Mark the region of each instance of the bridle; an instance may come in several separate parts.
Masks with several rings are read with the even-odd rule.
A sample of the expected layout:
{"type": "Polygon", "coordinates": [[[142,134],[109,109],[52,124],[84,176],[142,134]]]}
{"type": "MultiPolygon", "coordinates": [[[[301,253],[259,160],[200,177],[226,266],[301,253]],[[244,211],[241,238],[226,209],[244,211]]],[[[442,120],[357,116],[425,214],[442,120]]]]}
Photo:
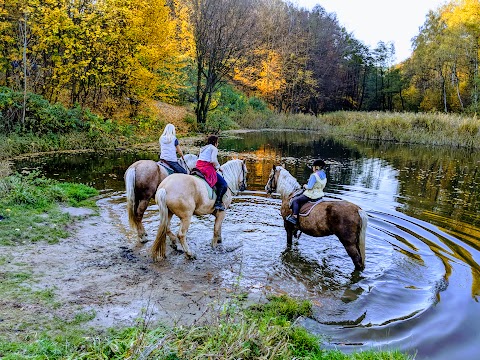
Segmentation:
{"type": "Polygon", "coordinates": [[[242,180],[239,187],[239,191],[245,191],[247,186],[246,181],[246,166],[244,162],[242,162],[242,180]]]}
{"type": "Polygon", "coordinates": [[[276,170],[272,170],[272,174],[269,178],[267,184],[268,189],[266,193],[271,194],[276,191],[277,187],[276,174],[276,170]]]}

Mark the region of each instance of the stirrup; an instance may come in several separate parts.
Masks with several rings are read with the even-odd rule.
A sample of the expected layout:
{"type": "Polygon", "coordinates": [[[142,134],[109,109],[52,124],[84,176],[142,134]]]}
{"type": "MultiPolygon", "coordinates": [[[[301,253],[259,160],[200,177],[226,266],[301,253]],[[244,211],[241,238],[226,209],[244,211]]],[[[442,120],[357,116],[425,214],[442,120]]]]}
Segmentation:
{"type": "Polygon", "coordinates": [[[223,204],[221,203],[217,203],[214,205],[214,209],[220,211],[225,211],[225,208],[223,204]]]}
{"type": "Polygon", "coordinates": [[[298,219],[293,216],[294,215],[291,215],[287,216],[285,220],[289,222],[294,225],[297,225],[298,223],[298,219]]]}

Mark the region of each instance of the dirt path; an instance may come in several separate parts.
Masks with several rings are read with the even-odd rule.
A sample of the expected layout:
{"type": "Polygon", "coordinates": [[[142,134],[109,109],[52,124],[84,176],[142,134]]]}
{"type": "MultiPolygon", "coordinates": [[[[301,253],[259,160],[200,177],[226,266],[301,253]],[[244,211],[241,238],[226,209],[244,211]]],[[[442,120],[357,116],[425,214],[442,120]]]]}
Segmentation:
{"type": "MultiPolygon", "coordinates": [[[[31,244],[21,248],[8,247],[1,249],[9,260],[7,265],[24,264],[33,272],[36,289],[53,289],[55,300],[61,304],[51,315],[61,319],[72,319],[77,313],[94,312],[96,317],[86,325],[98,328],[131,325],[140,317],[173,325],[188,325],[209,319],[234,291],[232,287],[222,285],[221,270],[228,266],[234,272],[239,265],[236,259],[238,249],[221,253],[210,248],[210,241],[205,238],[189,240],[201,255],[194,261],[185,260],[184,255],[169,249],[167,254],[168,258],[160,263],[153,263],[150,254],[151,241],[142,246],[137,244],[135,234],[127,226],[124,194],[118,193],[98,200],[100,216],[89,216],[84,209],[69,209],[76,219],[72,236],[53,245],[45,244],[31,244]]],[[[144,223],[152,241],[156,232],[155,211],[147,211],[144,223]]],[[[194,219],[199,235],[211,230],[213,219],[194,219]]],[[[259,294],[253,294],[256,302],[259,294]]]]}

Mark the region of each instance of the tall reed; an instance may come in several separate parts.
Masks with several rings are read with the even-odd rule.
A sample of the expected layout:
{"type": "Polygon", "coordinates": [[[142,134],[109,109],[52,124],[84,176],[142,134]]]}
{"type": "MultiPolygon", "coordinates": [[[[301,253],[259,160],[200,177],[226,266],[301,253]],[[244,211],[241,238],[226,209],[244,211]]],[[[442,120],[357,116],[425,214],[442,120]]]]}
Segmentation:
{"type": "Polygon", "coordinates": [[[354,112],[340,111],[317,116],[301,114],[288,115],[280,114],[272,115],[268,119],[262,118],[257,121],[252,117],[246,117],[238,120],[240,126],[247,128],[295,129],[300,130],[315,130],[329,135],[355,138],[365,140],[390,141],[400,143],[412,143],[428,145],[441,145],[457,147],[480,148],[480,120],[475,116],[471,117],[457,114],[431,113],[368,112],[354,112]]]}

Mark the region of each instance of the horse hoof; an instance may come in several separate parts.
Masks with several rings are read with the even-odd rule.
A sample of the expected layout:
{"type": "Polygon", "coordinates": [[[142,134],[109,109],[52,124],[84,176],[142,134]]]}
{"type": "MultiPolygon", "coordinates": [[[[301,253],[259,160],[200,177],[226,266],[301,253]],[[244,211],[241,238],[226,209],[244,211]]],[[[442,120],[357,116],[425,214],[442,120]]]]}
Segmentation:
{"type": "Polygon", "coordinates": [[[216,246],[213,246],[213,250],[214,248],[215,253],[221,253],[219,254],[225,253],[227,252],[225,248],[222,244],[220,244],[216,246]]]}
{"type": "Polygon", "coordinates": [[[148,242],[148,239],[146,234],[140,237],[139,238],[139,242],[142,244],[144,244],[148,242]]]}
{"type": "Polygon", "coordinates": [[[192,253],[185,253],[186,258],[189,260],[194,260],[196,259],[196,255],[192,253]]]}

